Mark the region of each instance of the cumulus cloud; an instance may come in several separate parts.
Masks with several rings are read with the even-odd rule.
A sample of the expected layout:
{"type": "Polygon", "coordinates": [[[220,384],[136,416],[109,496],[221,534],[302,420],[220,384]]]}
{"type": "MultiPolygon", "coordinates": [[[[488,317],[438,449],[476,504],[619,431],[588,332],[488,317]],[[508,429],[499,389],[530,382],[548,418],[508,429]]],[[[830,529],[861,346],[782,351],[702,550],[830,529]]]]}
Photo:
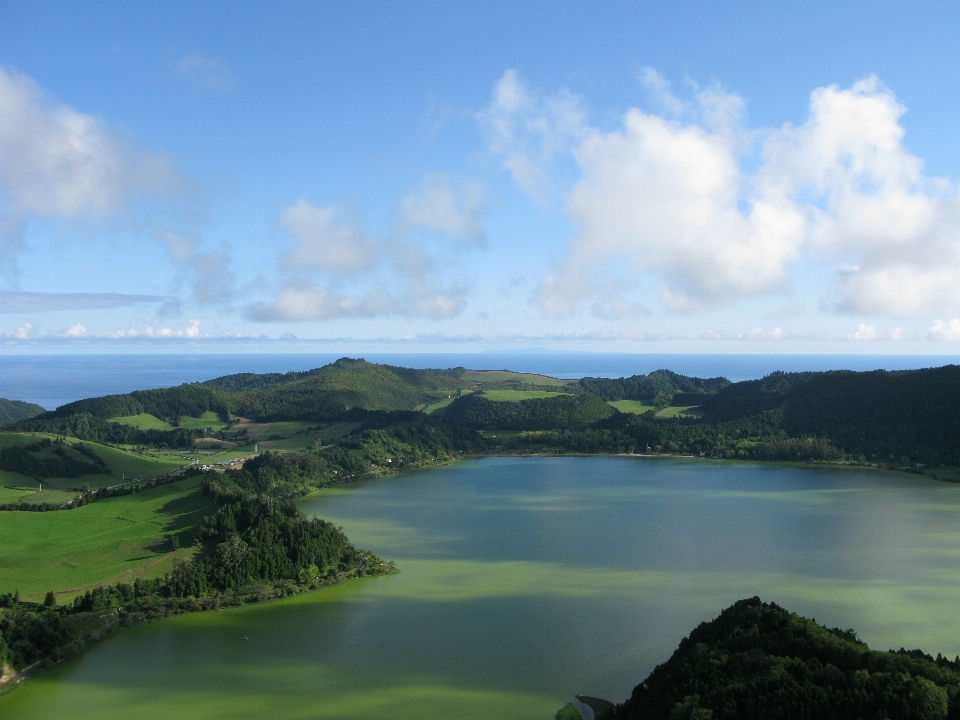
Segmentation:
{"type": "Polygon", "coordinates": [[[109,128],[100,119],[51,100],[31,78],[14,70],[0,68],[0,154],[0,191],[12,216],[64,219],[95,219],[114,214],[139,201],[178,199],[193,189],[172,161],[141,149],[109,128]]]}
{"type": "Polygon", "coordinates": [[[960,341],[960,317],[956,317],[946,322],[941,319],[934,322],[928,332],[928,336],[931,340],[940,341],[960,341]]]}
{"type": "Polygon", "coordinates": [[[26,322],[18,327],[6,330],[3,335],[6,338],[18,340],[23,339],[29,339],[35,335],[32,323],[26,322]]]}
{"type": "Polygon", "coordinates": [[[960,308],[960,193],[953,182],[923,175],[923,161],[910,153],[903,144],[905,132],[899,120],[907,110],[877,78],[869,77],[844,90],[834,85],[812,91],[809,120],[797,128],[787,127],[772,135],[766,147],[768,162],[763,171],[764,180],[789,188],[796,197],[812,197],[810,242],[828,258],[852,259],[855,268],[838,273],[836,279],[841,311],[899,317],[925,317],[960,308]]]}
{"type": "Polygon", "coordinates": [[[544,284],[538,299],[545,310],[558,314],[568,312],[586,289],[576,277],[598,260],[620,259],[633,271],[656,271],[665,282],[660,302],[675,311],[693,311],[705,304],[728,302],[746,296],[767,293],[785,284],[787,263],[798,255],[805,224],[803,216],[784,194],[766,186],[750,191],[730,137],[693,125],[686,125],[633,109],[624,116],[623,129],[607,133],[595,132],[573,151],[582,171],[582,177],[567,198],[568,211],[581,230],[569,243],[567,264],[544,284]],[[740,203],[749,192],[748,209],[741,210],[740,203]],[[558,300],[554,287],[563,287],[563,298],[558,300]]]}
{"type": "Polygon", "coordinates": [[[0,254],[6,274],[14,273],[16,256],[25,248],[24,230],[26,221],[38,220],[92,227],[120,222],[131,232],[153,238],[167,248],[174,264],[195,274],[195,298],[205,302],[223,301],[230,293],[225,268],[228,259],[224,253],[200,253],[198,237],[173,228],[198,216],[197,189],[172,160],[141,148],[135,140],[96,117],[53,100],[29,77],[12,69],[0,68],[0,205],[0,254]]]}
{"type": "Polygon", "coordinates": [[[224,92],[235,90],[237,83],[234,74],[227,63],[220,57],[207,57],[196,54],[189,54],[180,58],[174,65],[174,71],[176,75],[196,88],[224,92]]]}
{"type": "Polygon", "coordinates": [[[901,118],[906,108],[873,76],[846,88],[826,86],[811,92],[808,118],[803,123],[758,131],[744,128],[745,101],[715,84],[704,88],[694,85],[690,101],[680,100],[657,70],[645,67],[638,76],[666,115],[628,109],[619,128],[606,132],[590,125],[580,103],[566,90],[549,97],[527,86],[510,70],[495,85],[491,102],[481,117],[490,134],[490,149],[524,190],[547,184],[547,160],[566,152],[578,165],[579,176],[566,195],[567,212],[578,227],[561,261],[542,283],[536,300],[544,311],[561,316],[573,312],[583,303],[611,302],[608,283],[597,280],[615,263],[622,275],[653,286],[646,295],[670,312],[688,312],[789,289],[793,264],[811,256],[836,270],[832,287],[824,289],[831,310],[894,317],[929,317],[960,309],[960,194],[954,182],[924,175],[922,161],[906,150],[901,118]]]}
{"type": "Polygon", "coordinates": [[[380,235],[367,232],[341,208],[335,206],[319,207],[302,198],[280,210],[278,221],[280,228],[295,241],[292,248],[277,260],[284,282],[272,301],[251,304],[244,310],[248,318],[259,321],[302,321],[395,316],[437,319],[458,316],[466,305],[466,286],[462,280],[449,280],[441,270],[445,262],[458,255],[464,245],[482,246],[486,235],[479,218],[484,208],[485,189],[479,183],[452,180],[446,175],[424,177],[419,188],[396,204],[392,229],[380,235]]]}
{"type": "Polygon", "coordinates": [[[79,337],[83,336],[86,332],[87,328],[80,323],[75,323],[66,328],[61,334],[66,337],[79,337]]]}
{"type": "Polygon", "coordinates": [[[504,168],[509,171],[518,185],[535,199],[543,202],[554,188],[548,171],[551,160],[568,150],[587,130],[587,115],[579,98],[565,89],[551,96],[531,89],[515,70],[509,69],[496,84],[491,101],[477,117],[488,134],[490,150],[501,159],[504,168]]]}

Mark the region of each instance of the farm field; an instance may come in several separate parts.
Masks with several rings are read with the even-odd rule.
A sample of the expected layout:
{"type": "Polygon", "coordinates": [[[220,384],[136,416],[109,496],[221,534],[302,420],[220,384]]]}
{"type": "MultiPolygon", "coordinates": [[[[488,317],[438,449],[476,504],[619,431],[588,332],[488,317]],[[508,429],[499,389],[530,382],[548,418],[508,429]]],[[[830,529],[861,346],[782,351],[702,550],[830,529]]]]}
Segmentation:
{"type": "Polygon", "coordinates": [[[641,401],[635,400],[621,400],[617,401],[609,401],[608,404],[623,413],[636,414],[642,414],[650,410],[657,410],[654,406],[645,404],[641,401]]]}
{"type": "Polygon", "coordinates": [[[496,390],[488,390],[484,391],[484,397],[492,401],[513,402],[518,402],[523,400],[549,398],[555,397],[569,393],[532,390],[529,391],[525,390],[500,389],[496,390]]]}
{"type": "MultiPolygon", "coordinates": [[[[19,590],[23,599],[34,600],[50,589],[60,593],[72,591],[113,579],[124,580],[122,576],[166,557],[172,563],[165,535],[181,533],[181,545],[190,545],[190,531],[215,509],[199,492],[200,478],[192,478],[134,495],[103,500],[77,509],[54,512],[6,512],[0,519],[0,573],[3,593],[19,590]]],[[[178,551],[186,556],[191,550],[187,549],[178,551]]]]}
{"type": "Polygon", "coordinates": [[[133,427],[142,430],[172,430],[173,426],[165,421],[145,412],[137,415],[113,417],[108,420],[111,422],[115,422],[133,427]]]}
{"type": "MultiPolygon", "coordinates": [[[[94,476],[81,478],[79,483],[88,482],[93,486],[93,479],[104,479],[106,484],[113,484],[124,476],[128,479],[137,478],[145,479],[164,474],[182,467],[190,462],[169,453],[151,453],[147,455],[142,455],[125,450],[91,443],[87,443],[90,448],[103,459],[113,472],[113,476],[94,476]]],[[[78,479],[71,480],[76,483],[78,479]]]]}
{"type": "Polygon", "coordinates": [[[562,386],[574,381],[553,378],[548,376],[502,370],[494,371],[478,371],[466,370],[463,375],[464,379],[476,381],[483,383],[508,382],[518,382],[539,385],[551,385],[562,386]]]}
{"type": "Polygon", "coordinates": [[[0,433],[0,448],[16,445],[24,445],[33,443],[40,439],[42,436],[29,433],[0,433]]]}
{"type": "Polygon", "coordinates": [[[657,413],[656,417],[661,418],[681,418],[685,417],[696,418],[702,417],[702,415],[696,408],[696,406],[686,406],[682,407],[669,407],[657,413]]]}
{"type": "Polygon", "coordinates": [[[274,423],[261,434],[257,444],[259,450],[300,450],[313,447],[318,440],[322,443],[326,443],[334,439],[345,435],[361,424],[356,422],[347,422],[335,423],[314,431],[296,435],[297,427],[302,425],[303,429],[319,426],[313,422],[292,421],[274,423]],[[280,440],[266,440],[275,435],[284,435],[280,440]],[[280,426],[280,432],[274,432],[276,426],[280,426]]]}
{"type": "Polygon", "coordinates": [[[214,431],[219,431],[227,428],[230,424],[221,420],[217,413],[212,411],[208,411],[198,418],[187,416],[181,416],[180,421],[181,426],[188,429],[200,429],[198,430],[211,429],[214,431]]]}

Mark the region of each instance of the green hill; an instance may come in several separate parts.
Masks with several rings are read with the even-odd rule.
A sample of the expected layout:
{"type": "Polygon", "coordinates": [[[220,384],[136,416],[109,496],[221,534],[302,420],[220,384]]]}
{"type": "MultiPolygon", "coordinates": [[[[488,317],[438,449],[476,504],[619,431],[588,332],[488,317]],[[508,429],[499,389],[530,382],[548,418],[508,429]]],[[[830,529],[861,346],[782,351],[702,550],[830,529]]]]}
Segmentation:
{"type": "Polygon", "coordinates": [[[414,410],[438,401],[468,385],[462,378],[463,369],[439,370],[417,370],[370,363],[366,361],[343,358],[327,366],[306,372],[262,375],[245,374],[222,377],[205,383],[206,387],[228,392],[232,413],[262,421],[310,419],[333,419],[354,407],[369,410],[414,410]]]}
{"type": "Polygon", "coordinates": [[[0,426],[22,420],[31,418],[47,411],[40,406],[35,404],[16,400],[9,400],[0,398],[0,426]]]}
{"type": "Polygon", "coordinates": [[[922,720],[943,720],[960,716],[960,659],[933,658],[919,650],[875,651],[859,640],[853,630],[829,629],[778,606],[753,598],[737,602],[712,621],[700,624],[679,646],[670,659],[658,667],[635,688],[629,700],[597,719],[636,720],[675,718],[710,720],[765,720],[769,718],[895,718],[922,720]]]}

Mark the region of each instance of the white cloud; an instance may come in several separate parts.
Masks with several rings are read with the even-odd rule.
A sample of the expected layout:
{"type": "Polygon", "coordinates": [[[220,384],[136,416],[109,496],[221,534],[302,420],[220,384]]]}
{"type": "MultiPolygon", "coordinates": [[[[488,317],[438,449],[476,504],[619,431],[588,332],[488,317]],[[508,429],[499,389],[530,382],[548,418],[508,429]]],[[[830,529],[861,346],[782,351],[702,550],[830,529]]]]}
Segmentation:
{"type": "Polygon", "coordinates": [[[551,97],[530,89],[515,70],[509,69],[495,85],[491,102],[478,116],[488,135],[490,151],[501,159],[504,168],[510,172],[515,182],[526,192],[539,201],[545,200],[554,188],[548,172],[549,163],[559,154],[564,153],[587,131],[587,116],[579,98],[564,89],[551,97]]]}
{"type": "MultiPolygon", "coordinates": [[[[155,338],[166,338],[181,337],[190,338],[209,337],[200,333],[199,327],[201,323],[201,319],[191,319],[186,328],[179,328],[148,326],[142,334],[148,337],[155,338]]],[[[141,334],[134,331],[127,331],[125,336],[133,337],[141,334]]],[[[119,337],[125,335],[112,335],[112,337],[119,337]]]]}
{"type": "Polygon", "coordinates": [[[485,234],[478,217],[483,208],[483,186],[465,181],[454,183],[445,176],[429,176],[422,181],[419,190],[404,197],[394,210],[394,226],[390,232],[379,236],[367,232],[335,206],[319,207],[302,198],[279,212],[279,226],[294,239],[294,247],[278,259],[284,282],[272,301],[251,304],[245,311],[248,318],[258,321],[318,321],[332,319],[400,316],[437,319],[458,316],[466,306],[465,284],[438,269],[445,261],[448,265],[462,255],[458,246],[482,244],[485,234]]]}
{"type": "Polygon", "coordinates": [[[895,317],[930,317],[960,310],[960,193],[952,181],[924,176],[922,161],[907,151],[900,119],[905,109],[875,77],[860,81],[849,88],[823,87],[811,92],[809,116],[802,124],[754,132],[743,127],[746,108],[742,98],[717,86],[694,87],[689,103],[675,97],[666,78],[646,67],[639,78],[673,120],[633,108],[624,113],[621,129],[605,131],[589,126],[579,101],[564,90],[551,98],[529,88],[510,70],[495,85],[492,101],[480,118],[490,132],[490,149],[528,193],[549,185],[548,164],[565,153],[579,166],[579,178],[567,193],[567,212],[578,227],[562,260],[541,285],[537,299],[544,312],[560,315],[572,313],[583,303],[611,302],[607,283],[597,280],[613,263],[640,288],[669,312],[688,312],[789,289],[793,264],[812,257],[835,271],[832,310],[895,317]]]}
{"type": "Polygon", "coordinates": [[[485,209],[486,194],[484,186],[478,182],[462,181],[455,184],[447,174],[436,174],[424,178],[418,191],[410,194],[401,200],[398,206],[398,222],[401,229],[431,231],[453,241],[485,245],[486,235],[480,217],[485,209]]]}
{"type": "Polygon", "coordinates": [[[12,339],[28,339],[34,336],[33,327],[32,323],[27,322],[16,328],[10,329],[4,332],[4,337],[12,339]]]}
{"type": "Polygon", "coordinates": [[[283,265],[290,270],[336,274],[356,274],[366,272],[378,262],[379,256],[383,251],[379,243],[348,219],[343,217],[343,212],[334,207],[317,207],[301,197],[292,205],[284,207],[280,213],[279,222],[281,227],[296,240],[295,249],[283,258],[283,265]]]}
{"type": "MultiPolygon", "coordinates": [[[[763,294],[781,288],[787,281],[786,263],[798,255],[804,231],[804,217],[788,199],[772,188],[760,188],[753,192],[745,212],[739,206],[750,186],[739,165],[732,139],[723,134],[713,133],[695,125],[685,125],[634,109],[625,114],[622,131],[592,133],[574,152],[583,174],[567,198],[568,211],[581,230],[569,243],[567,262],[552,282],[563,287],[568,309],[586,289],[577,278],[584,267],[614,258],[633,271],[654,271],[665,281],[661,301],[674,311],[692,311],[706,304],[730,302],[744,296],[763,294]]],[[[550,279],[539,293],[542,306],[548,311],[557,312],[550,279]]]]}
{"type": "Polygon", "coordinates": [[[260,303],[249,308],[247,314],[251,319],[261,321],[316,321],[341,318],[356,318],[398,316],[420,317],[438,319],[455,316],[463,310],[465,303],[462,291],[458,289],[446,293],[438,292],[411,293],[399,296],[377,289],[355,294],[339,293],[331,289],[314,285],[284,288],[271,303],[260,303]]]}
{"type": "Polygon", "coordinates": [[[686,105],[672,92],[670,83],[662,74],[652,67],[643,67],[638,74],[638,79],[656,101],[671,115],[681,115],[686,109],[686,105]]]}
{"type": "Polygon", "coordinates": [[[196,54],[189,54],[179,59],[173,68],[178,77],[185,80],[196,88],[219,91],[224,92],[234,90],[237,84],[235,76],[229,66],[222,58],[214,57],[207,57],[196,54]]]}
{"type": "Polygon", "coordinates": [[[89,220],[112,216],[137,202],[179,199],[193,190],[170,159],[146,152],[108,128],[97,118],[56,102],[47,96],[31,78],[16,71],[0,68],[0,158],[0,187],[9,213],[16,217],[34,217],[74,220],[89,220]]]}
{"type": "Polygon", "coordinates": [[[196,189],[171,159],[145,151],[131,138],[94,117],[51,99],[30,77],[10,69],[0,68],[0,170],[0,207],[7,216],[0,216],[0,255],[6,275],[15,273],[17,255],[25,248],[24,235],[25,221],[34,219],[92,227],[121,221],[133,235],[146,235],[166,247],[174,264],[193,274],[195,299],[204,303],[227,301],[233,294],[228,254],[200,252],[201,241],[192,233],[174,228],[198,217],[196,189]]]}
{"type": "Polygon", "coordinates": [[[960,194],[954,184],[943,178],[931,178],[923,175],[923,162],[903,146],[904,130],[899,120],[907,109],[873,76],[844,89],[834,86],[819,88],[811,94],[809,119],[797,128],[788,127],[772,135],[766,147],[768,162],[762,173],[764,181],[786,188],[797,197],[810,197],[808,211],[812,219],[810,241],[826,258],[853,259],[855,268],[836,275],[840,311],[899,317],[929,317],[941,312],[960,309],[960,194]]]}
{"type": "Polygon", "coordinates": [[[929,330],[928,335],[930,339],[940,341],[960,341],[960,317],[956,317],[945,323],[942,319],[936,320],[929,330]]]}
{"type": "Polygon", "coordinates": [[[860,323],[855,331],[850,337],[855,340],[862,341],[871,341],[881,339],[882,335],[878,331],[875,325],[860,323]]]}
{"type": "Polygon", "coordinates": [[[74,323],[62,332],[62,335],[66,337],[79,337],[83,336],[86,332],[87,328],[80,323],[74,323]]]}

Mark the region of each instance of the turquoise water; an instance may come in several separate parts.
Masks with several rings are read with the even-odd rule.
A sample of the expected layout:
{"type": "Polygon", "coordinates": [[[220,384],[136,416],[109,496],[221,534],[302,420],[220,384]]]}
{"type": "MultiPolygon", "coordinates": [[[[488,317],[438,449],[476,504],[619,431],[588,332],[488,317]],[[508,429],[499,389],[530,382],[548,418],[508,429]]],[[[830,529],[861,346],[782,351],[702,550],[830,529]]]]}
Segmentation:
{"type": "Polygon", "coordinates": [[[259,607],[174,618],[120,632],[86,655],[0,698],[3,718],[425,718],[548,718],[575,692],[621,699],[696,625],[739,598],[758,595],[831,626],[852,627],[874,648],[918,647],[954,657],[960,645],[960,487],[909,475],[860,470],[821,470],[676,459],[568,458],[489,458],[329,491],[304,501],[304,508],[343,525],[353,541],[397,562],[402,572],[259,607]]]}

